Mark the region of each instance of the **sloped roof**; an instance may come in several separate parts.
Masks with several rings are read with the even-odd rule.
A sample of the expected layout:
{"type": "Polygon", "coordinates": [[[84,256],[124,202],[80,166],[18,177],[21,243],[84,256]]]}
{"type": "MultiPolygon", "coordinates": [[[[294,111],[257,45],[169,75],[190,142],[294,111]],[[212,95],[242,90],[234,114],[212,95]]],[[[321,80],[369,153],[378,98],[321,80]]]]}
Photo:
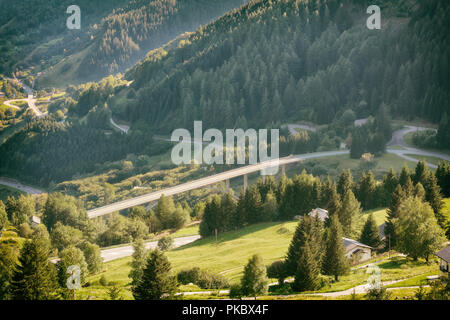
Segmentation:
{"type": "Polygon", "coordinates": [[[450,262],[450,245],[445,248],[441,250],[436,253],[434,254],[447,262],[450,262]]]}
{"type": "Polygon", "coordinates": [[[367,245],[361,243],[355,240],[343,237],[344,243],[345,248],[346,246],[346,251],[348,251],[354,248],[355,247],[363,247],[371,249],[373,249],[373,248],[367,245]]]}
{"type": "Polygon", "coordinates": [[[317,209],[313,209],[309,214],[310,216],[314,217],[318,216],[322,221],[325,221],[328,217],[328,211],[324,209],[320,208],[315,208],[317,209]]]}

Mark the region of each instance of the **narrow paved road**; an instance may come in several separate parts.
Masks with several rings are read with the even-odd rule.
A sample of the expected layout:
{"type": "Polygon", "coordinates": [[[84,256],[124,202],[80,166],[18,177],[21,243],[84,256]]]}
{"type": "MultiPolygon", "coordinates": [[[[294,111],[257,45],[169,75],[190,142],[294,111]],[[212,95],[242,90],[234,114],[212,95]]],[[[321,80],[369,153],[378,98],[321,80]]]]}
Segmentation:
{"type": "Polygon", "coordinates": [[[49,113],[43,113],[37,108],[35,104],[36,100],[33,95],[33,90],[29,87],[16,78],[14,79],[7,78],[8,80],[16,82],[23,87],[23,88],[26,92],[29,98],[25,99],[21,99],[11,100],[7,102],[22,101],[27,101],[29,107],[35,114],[37,118],[40,118],[47,115],[49,113]]]}
{"type": "Polygon", "coordinates": [[[315,132],[318,130],[314,127],[309,125],[291,124],[288,124],[287,126],[289,131],[291,135],[295,135],[298,133],[297,129],[298,129],[315,132]]]}
{"type": "Polygon", "coordinates": [[[43,191],[36,188],[35,188],[21,184],[19,181],[13,179],[5,178],[0,178],[0,185],[4,185],[9,187],[14,188],[26,193],[31,194],[39,194],[43,193],[43,191]]]}
{"type": "MultiPolygon", "coordinates": [[[[133,248],[130,244],[129,246],[117,247],[118,248],[106,249],[101,251],[101,255],[105,262],[106,262],[121,258],[131,256],[134,252],[133,248]]],[[[177,238],[174,239],[173,249],[174,248],[180,247],[191,243],[201,238],[198,234],[194,236],[190,236],[177,238]]],[[[152,242],[147,242],[145,245],[146,249],[155,249],[157,246],[157,240],[152,242]]]]}
{"type": "Polygon", "coordinates": [[[110,119],[110,123],[115,127],[124,133],[127,134],[130,128],[129,126],[125,125],[120,125],[115,122],[111,117],[110,119]]]}
{"type": "MultiPolygon", "coordinates": [[[[430,128],[411,126],[406,126],[406,127],[393,133],[393,138],[388,144],[387,152],[398,156],[406,160],[418,163],[418,160],[408,155],[428,156],[450,161],[450,155],[438,152],[432,151],[428,151],[411,147],[405,142],[404,137],[407,133],[430,130],[436,131],[436,129],[430,128]],[[401,149],[393,149],[388,147],[400,146],[403,148],[401,149]]],[[[428,162],[427,165],[431,168],[437,168],[437,166],[428,162]]]]}
{"type": "Polygon", "coordinates": [[[21,110],[21,108],[11,103],[15,102],[24,101],[29,101],[26,99],[12,99],[14,100],[9,100],[2,103],[9,107],[19,110],[21,110]]]}

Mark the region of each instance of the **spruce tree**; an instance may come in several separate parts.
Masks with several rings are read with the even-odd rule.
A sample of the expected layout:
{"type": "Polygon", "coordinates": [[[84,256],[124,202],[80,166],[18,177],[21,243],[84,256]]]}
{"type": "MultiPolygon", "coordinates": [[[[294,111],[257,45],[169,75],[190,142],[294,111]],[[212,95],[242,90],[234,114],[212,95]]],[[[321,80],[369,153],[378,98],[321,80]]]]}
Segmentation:
{"type": "Polygon", "coordinates": [[[361,212],[361,208],[360,204],[356,198],[351,190],[348,190],[344,197],[338,216],[343,229],[344,235],[347,237],[355,237],[357,230],[357,222],[360,217],[361,212]]]}
{"type": "Polygon", "coordinates": [[[440,226],[445,229],[446,218],[442,212],[443,203],[439,185],[437,184],[437,180],[435,175],[431,171],[424,182],[424,186],[426,193],[426,200],[431,206],[435,214],[437,220],[440,226]]]}
{"type": "Polygon", "coordinates": [[[375,221],[372,212],[368,217],[366,222],[365,223],[361,234],[360,241],[362,243],[372,247],[376,248],[380,245],[381,239],[380,241],[379,230],[375,221]]]}
{"type": "Polygon", "coordinates": [[[345,170],[343,170],[339,176],[337,183],[337,191],[341,197],[343,199],[346,194],[349,190],[353,190],[354,185],[353,178],[353,177],[349,169],[345,170]]]}
{"type": "Polygon", "coordinates": [[[311,241],[309,238],[306,242],[304,247],[302,248],[300,257],[298,261],[298,264],[293,285],[293,289],[296,291],[309,291],[318,290],[320,283],[320,264],[313,252],[311,248],[311,241]]]}
{"type": "Polygon", "coordinates": [[[171,264],[163,253],[157,249],[152,251],[151,251],[147,258],[141,279],[138,281],[137,285],[132,287],[132,291],[133,295],[136,300],[159,300],[172,298],[176,292],[178,286],[176,277],[171,274],[171,264]]]}
{"type": "Polygon", "coordinates": [[[359,184],[358,191],[357,195],[363,209],[367,210],[376,207],[377,203],[376,194],[376,182],[374,178],[373,174],[370,170],[367,174],[363,173],[359,184]]]}
{"type": "Polygon", "coordinates": [[[442,193],[445,197],[450,197],[450,162],[444,161],[443,161],[439,163],[439,164],[435,174],[437,179],[438,185],[440,186],[442,193]]]}
{"type": "Polygon", "coordinates": [[[0,199],[0,232],[9,225],[8,217],[6,211],[6,209],[4,204],[0,199]]]}
{"type": "Polygon", "coordinates": [[[404,185],[403,184],[403,189],[405,193],[406,197],[409,197],[414,195],[414,185],[411,178],[408,176],[404,185]]]}
{"type": "Polygon", "coordinates": [[[387,175],[384,177],[383,181],[383,185],[385,201],[385,206],[389,205],[390,199],[398,184],[399,183],[398,178],[394,170],[391,168],[387,175]]]}
{"type": "Polygon", "coordinates": [[[142,277],[145,265],[147,253],[143,239],[137,239],[133,244],[133,251],[131,264],[131,268],[130,272],[128,276],[132,279],[131,284],[133,287],[137,285],[142,277]]]}
{"type": "Polygon", "coordinates": [[[327,207],[328,212],[330,217],[338,214],[341,208],[342,204],[341,198],[339,194],[337,193],[336,184],[333,184],[333,186],[331,190],[331,194],[327,207]]]}
{"type": "Polygon", "coordinates": [[[420,182],[416,184],[414,191],[414,196],[419,198],[422,201],[426,201],[426,192],[422,184],[420,182]]]}
{"type": "Polygon", "coordinates": [[[415,172],[413,178],[414,185],[415,184],[420,183],[423,185],[427,178],[429,173],[428,169],[426,165],[425,161],[422,160],[418,162],[415,168],[415,172]]]}
{"type": "Polygon", "coordinates": [[[266,268],[263,261],[262,256],[254,254],[249,260],[247,264],[244,269],[244,273],[243,277],[241,281],[241,286],[242,294],[246,296],[252,296],[256,298],[257,295],[263,295],[267,293],[268,289],[268,280],[266,272],[266,268]]]}
{"type": "Polygon", "coordinates": [[[407,178],[410,178],[410,174],[409,169],[405,164],[402,168],[402,169],[399,176],[399,184],[403,187],[404,187],[407,181],[407,178]]]}
{"type": "Polygon", "coordinates": [[[318,217],[304,216],[298,224],[297,226],[289,247],[285,262],[286,274],[294,276],[296,273],[299,259],[302,253],[302,249],[307,241],[310,240],[310,248],[315,258],[319,263],[322,261],[324,248],[323,239],[323,223],[318,217]]]}
{"type": "Polygon", "coordinates": [[[342,228],[340,224],[337,216],[332,216],[330,226],[328,230],[326,242],[326,248],[322,267],[324,274],[334,276],[336,281],[338,281],[340,275],[345,275],[349,270],[349,262],[347,257],[345,256],[346,250],[344,245],[342,228]]]}
{"type": "Polygon", "coordinates": [[[48,300],[55,299],[58,286],[56,281],[57,277],[55,266],[49,261],[49,243],[44,239],[33,237],[34,239],[26,241],[21,250],[18,262],[13,274],[10,289],[12,300],[48,300]]]}
{"type": "Polygon", "coordinates": [[[0,246],[0,300],[6,300],[10,298],[10,283],[11,283],[15,265],[17,264],[18,258],[19,252],[18,254],[18,249],[16,245],[2,243],[0,246]]]}
{"type": "Polygon", "coordinates": [[[385,226],[386,246],[387,249],[395,247],[396,241],[396,237],[394,227],[394,223],[393,225],[394,220],[398,218],[398,214],[401,203],[406,197],[406,195],[402,188],[400,184],[398,184],[392,196],[391,201],[389,206],[387,209],[387,220],[385,226]]]}

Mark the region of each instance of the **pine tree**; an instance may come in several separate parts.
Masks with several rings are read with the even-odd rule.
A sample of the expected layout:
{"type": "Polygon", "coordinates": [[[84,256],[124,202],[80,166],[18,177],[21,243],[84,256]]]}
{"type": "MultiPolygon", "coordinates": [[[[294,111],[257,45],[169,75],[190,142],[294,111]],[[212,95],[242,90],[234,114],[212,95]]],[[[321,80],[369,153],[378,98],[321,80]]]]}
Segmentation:
{"type": "Polygon", "coordinates": [[[426,200],[431,206],[435,214],[437,220],[440,226],[445,230],[446,219],[442,212],[443,203],[439,185],[438,186],[436,177],[433,173],[429,173],[424,183],[424,187],[426,192],[426,200]]]}
{"type": "Polygon", "coordinates": [[[147,253],[145,247],[144,241],[141,239],[137,239],[133,244],[133,251],[131,265],[131,269],[128,277],[132,279],[131,284],[133,287],[137,285],[142,277],[143,273],[143,269],[145,265],[147,253]]]}
{"type": "Polygon", "coordinates": [[[399,176],[399,182],[402,187],[404,187],[407,181],[407,178],[410,178],[409,168],[405,165],[402,168],[402,169],[399,176]]]}
{"type": "Polygon", "coordinates": [[[414,195],[414,185],[411,178],[408,176],[406,179],[406,181],[403,187],[404,192],[406,197],[409,197],[414,195]]]}
{"type": "Polygon", "coordinates": [[[343,235],[342,228],[340,224],[337,216],[331,216],[331,223],[328,231],[326,243],[326,249],[322,266],[324,274],[334,276],[337,282],[340,275],[344,275],[348,272],[349,268],[349,264],[348,259],[345,255],[346,252],[343,240],[343,235]]]}
{"type": "Polygon", "coordinates": [[[399,183],[398,178],[394,170],[391,168],[387,175],[384,177],[383,182],[384,195],[385,201],[384,205],[389,205],[390,199],[398,184],[399,183]]]}
{"type": "Polygon", "coordinates": [[[422,160],[418,162],[415,168],[415,172],[413,178],[414,185],[415,184],[420,183],[423,185],[425,182],[429,174],[428,168],[427,167],[425,161],[422,160]]]}
{"type": "Polygon", "coordinates": [[[348,190],[344,197],[341,208],[340,208],[338,216],[343,229],[344,235],[347,237],[354,237],[356,234],[357,225],[357,221],[361,214],[361,208],[360,204],[356,198],[351,190],[348,190]]]}
{"type": "Polygon", "coordinates": [[[414,191],[414,196],[419,198],[422,201],[426,201],[426,192],[422,184],[420,182],[416,184],[414,191]]]}
{"type": "Polygon", "coordinates": [[[376,248],[380,245],[381,239],[380,241],[379,231],[377,225],[375,221],[372,212],[368,217],[366,222],[365,223],[361,234],[360,241],[362,243],[372,247],[376,248]]]}
{"type": "Polygon", "coordinates": [[[19,262],[14,271],[12,278],[10,289],[12,300],[49,300],[56,298],[57,283],[56,280],[57,278],[55,266],[49,261],[49,243],[44,239],[34,237],[33,239],[25,242],[20,252],[19,262]]]}
{"type": "Polygon", "coordinates": [[[296,273],[299,259],[302,253],[302,249],[308,240],[310,240],[310,248],[316,260],[320,263],[323,257],[324,246],[323,241],[323,223],[318,217],[304,216],[298,224],[297,226],[289,247],[285,262],[286,271],[288,275],[295,275],[296,273]]]}
{"type": "Polygon", "coordinates": [[[310,291],[317,290],[320,285],[320,281],[319,277],[320,273],[320,264],[316,257],[311,249],[311,240],[307,240],[304,247],[302,248],[301,255],[299,259],[294,281],[293,285],[293,289],[297,291],[310,291]]]}
{"type": "Polygon", "coordinates": [[[171,274],[171,264],[163,253],[157,249],[150,252],[146,261],[142,276],[136,286],[132,287],[132,291],[133,295],[136,300],[159,300],[172,298],[176,291],[178,286],[176,277],[171,274]]]}
{"type": "Polygon", "coordinates": [[[359,184],[358,191],[358,198],[361,203],[363,209],[367,210],[376,207],[377,203],[376,194],[376,182],[374,178],[373,174],[370,170],[367,174],[363,173],[359,184]]]}
{"type": "Polygon", "coordinates": [[[9,223],[8,218],[6,211],[6,209],[4,204],[0,199],[0,232],[5,228],[7,227],[9,223]]]}
{"type": "Polygon", "coordinates": [[[7,245],[3,243],[0,247],[0,300],[6,300],[10,298],[10,285],[14,271],[14,268],[17,263],[18,259],[18,255],[19,255],[17,246],[13,245],[7,245]]]}
{"type": "Polygon", "coordinates": [[[398,184],[392,196],[391,201],[389,206],[387,210],[387,220],[385,226],[386,245],[386,249],[395,247],[396,241],[396,237],[394,227],[394,223],[393,225],[394,220],[398,218],[398,214],[401,203],[406,197],[406,195],[402,188],[400,184],[398,184]]]}
{"type": "Polygon", "coordinates": [[[249,260],[247,264],[244,269],[244,273],[243,277],[241,281],[241,288],[243,295],[248,296],[252,296],[256,298],[257,295],[263,295],[267,293],[268,289],[268,280],[266,272],[266,268],[263,261],[262,257],[258,255],[253,255],[249,260]]]}
{"type": "Polygon", "coordinates": [[[343,170],[339,176],[337,184],[337,191],[341,197],[343,199],[347,192],[347,191],[352,190],[354,186],[353,177],[349,169],[347,170],[343,170]]]}
{"type": "Polygon", "coordinates": [[[341,208],[342,204],[341,198],[336,189],[336,184],[333,184],[331,192],[331,194],[327,207],[327,209],[329,213],[329,217],[333,216],[338,214],[341,208]]]}
{"type": "Polygon", "coordinates": [[[442,193],[445,197],[450,197],[450,162],[444,161],[443,161],[439,163],[439,164],[435,174],[437,179],[438,185],[441,187],[442,193]]]}

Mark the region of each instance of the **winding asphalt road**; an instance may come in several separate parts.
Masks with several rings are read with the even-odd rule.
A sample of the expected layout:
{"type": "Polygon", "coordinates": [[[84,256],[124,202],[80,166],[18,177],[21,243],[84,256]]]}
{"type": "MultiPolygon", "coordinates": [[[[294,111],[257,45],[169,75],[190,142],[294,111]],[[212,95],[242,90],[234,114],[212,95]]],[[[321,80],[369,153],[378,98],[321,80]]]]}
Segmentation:
{"type": "MultiPolygon", "coordinates": [[[[408,155],[428,156],[450,161],[450,155],[442,153],[431,151],[427,151],[415,148],[408,146],[404,139],[404,136],[409,133],[414,132],[431,130],[436,131],[436,129],[430,128],[411,126],[405,126],[405,128],[394,132],[392,140],[388,143],[388,147],[387,152],[398,156],[406,160],[411,161],[416,163],[420,161],[408,155]],[[393,149],[394,146],[399,146],[403,149],[393,149]]],[[[431,168],[437,168],[437,166],[428,162],[427,165],[431,168]]]]}

